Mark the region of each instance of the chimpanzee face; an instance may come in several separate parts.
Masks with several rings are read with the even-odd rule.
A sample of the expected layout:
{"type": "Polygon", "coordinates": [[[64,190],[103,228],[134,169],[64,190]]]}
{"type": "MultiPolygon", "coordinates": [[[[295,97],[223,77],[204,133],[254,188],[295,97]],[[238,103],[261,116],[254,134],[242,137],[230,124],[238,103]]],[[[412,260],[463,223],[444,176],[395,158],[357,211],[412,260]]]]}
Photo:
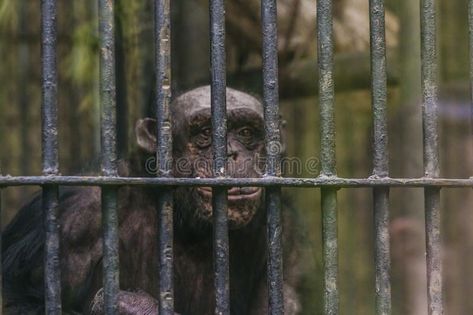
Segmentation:
{"type": "MultiPolygon", "coordinates": [[[[209,178],[213,176],[212,141],[212,131],[210,107],[210,88],[206,86],[190,91],[177,98],[171,105],[173,124],[173,171],[175,177],[209,178]]],[[[255,98],[247,94],[231,89],[227,89],[227,176],[241,178],[250,177],[261,177],[263,172],[265,151],[263,109],[261,103],[255,98]]],[[[245,226],[254,216],[262,201],[262,187],[233,187],[228,190],[228,216],[230,228],[237,228],[245,226]]],[[[184,200],[188,205],[186,217],[191,217],[199,223],[212,222],[212,187],[181,187],[176,190],[176,196],[184,200]]],[[[139,128],[139,123],[137,127],[138,137],[140,133],[139,128]]]]}
{"type": "MultiPolygon", "coordinates": [[[[248,109],[243,108],[229,111],[227,117],[228,121],[227,144],[227,175],[231,177],[261,177],[261,172],[258,161],[261,161],[264,154],[264,128],[262,119],[258,114],[248,109]]],[[[212,176],[212,133],[210,109],[204,109],[189,117],[189,137],[182,150],[177,150],[175,155],[176,159],[174,170],[176,176],[207,178],[212,176]]],[[[253,217],[261,202],[262,188],[258,187],[234,187],[228,190],[228,215],[230,227],[234,228],[246,225],[253,217]]],[[[190,201],[195,211],[194,215],[200,219],[208,221],[212,219],[212,189],[208,187],[192,187],[186,189],[191,196],[190,201]]]]}

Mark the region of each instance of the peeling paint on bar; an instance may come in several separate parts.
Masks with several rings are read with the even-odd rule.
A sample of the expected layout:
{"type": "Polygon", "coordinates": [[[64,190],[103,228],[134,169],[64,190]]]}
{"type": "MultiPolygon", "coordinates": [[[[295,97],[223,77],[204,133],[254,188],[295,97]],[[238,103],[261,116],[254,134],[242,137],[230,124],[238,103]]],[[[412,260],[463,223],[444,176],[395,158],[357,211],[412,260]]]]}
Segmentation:
{"type": "MultiPolygon", "coordinates": [[[[262,57],[263,61],[263,98],[265,129],[266,161],[266,171],[265,176],[276,177],[281,177],[281,139],[279,127],[280,122],[279,113],[279,95],[278,70],[277,5],[276,0],[263,0],[261,7],[261,17],[262,23],[263,45],[262,57]]],[[[268,248],[267,281],[269,296],[269,314],[276,315],[284,314],[283,279],[282,240],[281,205],[281,187],[267,187],[265,193],[265,200],[267,216],[267,244],[268,248]]]]}
{"type": "MultiPolygon", "coordinates": [[[[439,177],[440,169],[439,163],[438,104],[438,71],[437,56],[436,23],[435,0],[421,0],[421,52],[423,101],[422,105],[424,140],[424,169],[426,177],[435,178],[439,177]]],[[[427,251],[427,285],[428,311],[429,315],[439,315],[443,314],[442,290],[442,276],[440,226],[440,190],[437,188],[425,188],[426,247],[427,251]]]]}
{"type": "MultiPolygon", "coordinates": [[[[211,102],[212,126],[213,174],[214,178],[223,179],[226,175],[227,153],[227,129],[226,106],[226,62],[225,39],[225,15],[224,0],[210,0],[210,50],[211,54],[210,58],[211,70],[211,102]]],[[[219,188],[214,187],[212,203],[214,226],[214,249],[215,297],[216,301],[215,308],[215,314],[230,315],[229,290],[229,256],[228,233],[227,202],[227,189],[219,188]]]]}
{"type": "Polygon", "coordinates": [[[469,35],[469,64],[470,70],[469,74],[470,84],[470,125],[473,126],[473,0],[469,0],[468,5],[468,13],[469,35]]]}
{"type": "MultiPolygon", "coordinates": [[[[155,47],[156,99],[157,141],[157,176],[166,177],[172,177],[172,130],[170,110],[171,90],[170,91],[171,77],[171,41],[170,0],[155,0],[155,47]]],[[[159,281],[159,314],[164,315],[174,315],[174,295],[173,272],[173,193],[172,188],[162,190],[158,200],[158,209],[159,251],[159,281]]]]}
{"type": "MultiPolygon", "coordinates": [[[[334,93],[334,88],[333,71],[334,67],[333,20],[333,7],[332,0],[320,0],[317,4],[318,65],[319,81],[319,96],[321,141],[320,145],[321,175],[329,177],[336,175],[335,138],[334,93]]],[[[325,314],[339,314],[338,270],[337,193],[335,188],[325,187],[321,191],[322,221],[324,269],[324,310],[325,314]]]]}
{"type": "Polygon", "coordinates": [[[444,178],[354,178],[326,177],[322,176],[314,178],[264,177],[266,178],[162,178],[140,177],[114,177],[92,176],[0,176],[0,187],[21,186],[42,186],[50,184],[65,186],[182,186],[211,186],[215,187],[250,186],[266,187],[273,186],[315,188],[325,187],[340,188],[394,187],[431,187],[462,188],[473,187],[473,178],[468,179],[444,178]]]}
{"type": "MultiPolygon", "coordinates": [[[[0,189],[0,227],[2,227],[2,212],[3,214],[2,207],[2,189],[0,189]]],[[[0,286],[0,305],[4,306],[3,305],[3,286],[4,285],[0,286]]],[[[0,251],[0,270],[3,270],[2,257],[2,251],[0,251]]],[[[2,237],[3,231],[0,230],[0,248],[2,244],[2,237]]],[[[0,275],[0,283],[3,283],[3,272],[1,272],[0,275]]],[[[3,307],[0,307],[0,315],[4,314],[3,313],[3,307]]],[[[1,164],[0,166],[0,175],[1,173],[1,164]]]]}
{"type": "MultiPolygon", "coordinates": [[[[42,20],[41,23],[42,39],[41,43],[42,61],[42,163],[43,175],[50,176],[59,174],[57,128],[57,63],[56,59],[57,21],[57,5],[55,0],[42,0],[41,5],[42,20]]],[[[44,267],[45,297],[45,313],[50,314],[61,314],[62,310],[61,303],[61,292],[59,244],[58,201],[58,189],[57,185],[52,184],[43,186],[42,203],[45,232],[44,267]]]]}
{"type": "MultiPolygon", "coordinates": [[[[385,20],[385,11],[384,0],[370,0],[369,4],[370,8],[371,75],[372,85],[372,98],[374,135],[373,172],[373,176],[384,178],[389,175],[388,133],[387,122],[387,78],[386,55],[385,20]]],[[[375,232],[375,280],[376,314],[381,315],[391,315],[390,255],[389,218],[389,188],[385,187],[375,187],[373,191],[374,226],[375,232]]]]}
{"type": "MultiPolygon", "coordinates": [[[[100,92],[101,118],[102,174],[107,177],[117,177],[117,154],[116,131],[116,96],[115,73],[114,30],[114,13],[113,1],[107,0],[99,0],[99,24],[100,46],[100,92]]],[[[103,237],[103,277],[105,314],[109,315],[118,313],[119,272],[118,241],[117,187],[102,187],[102,215],[103,237]]]]}
{"type": "Polygon", "coordinates": [[[336,189],[323,187],[321,191],[322,222],[323,236],[324,273],[324,285],[325,295],[324,314],[338,314],[339,301],[338,284],[338,234],[337,211],[337,193],[336,189]]]}
{"type": "Polygon", "coordinates": [[[392,313],[391,306],[390,261],[390,249],[389,220],[389,188],[385,187],[377,187],[373,189],[374,226],[375,230],[375,266],[376,310],[376,314],[388,315],[392,313]]]}
{"type": "Polygon", "coordinates": [[[268,279],[269,305],[269,314],[284,314],[283,280],[283,269],[282,246],[282,230],[283,228],[281,220],[281,187],[267,187],[265,191],[265,201],[267,209],[267,233],[268,255],[268,279]]]}

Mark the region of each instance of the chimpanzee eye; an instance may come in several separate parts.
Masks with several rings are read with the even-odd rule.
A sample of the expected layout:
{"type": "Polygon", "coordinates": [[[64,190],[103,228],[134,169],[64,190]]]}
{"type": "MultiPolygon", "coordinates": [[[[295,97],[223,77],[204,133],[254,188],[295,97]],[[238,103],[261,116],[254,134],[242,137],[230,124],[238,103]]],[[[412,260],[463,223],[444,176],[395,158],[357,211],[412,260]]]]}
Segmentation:
{"type": "Polygon", "coordinates": [[[195,133],[193,137],[193,140],[196,145],[201,148],[204,148],[209,147],[212,141],[212,128],[209,126],[203,126],[195,131],[195,133]]]}
{"type": "Polygon", "coordinates": [[[205,136],[208,137],[212,136],[212,131],[210,127],[205,127],[201,129],[200,133],[205,136]]]}
{"type": "Polygon", "coordinates": [[[245,128],[240,129],[238,133],[241,136],[247,138],[253,137],[254,133],[254,131],[253,129],[248,127],[243,127],[245,128]]]}

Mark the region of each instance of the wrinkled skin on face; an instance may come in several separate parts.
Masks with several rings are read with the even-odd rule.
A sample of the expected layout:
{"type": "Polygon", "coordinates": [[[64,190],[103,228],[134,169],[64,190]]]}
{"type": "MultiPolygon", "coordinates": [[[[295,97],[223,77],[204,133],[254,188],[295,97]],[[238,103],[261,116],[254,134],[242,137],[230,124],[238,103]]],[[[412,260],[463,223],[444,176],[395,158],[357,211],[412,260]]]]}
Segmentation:
{"type": "MultiPolygon", "coordinates": [[[[173,169],[175,177],[182,177],[205,178],[212,177],[212,135],[210,93],[210,87],[206,86],[187,92],[176,99],[171,106],[173,125],[173,169]]],[[[227,176],[232,177],[261,177],[265,153],[264,142],[264,125],[262,104],[255,98],[242,92],[227,88],[227,176]]],[[[261,204],[262,192],[261,187],[234,187],[228,190],[228,212],[229,226],[233,229],[243,227],[251,221],[261,204]]],[[[194,227],[208,227],[212,219],[212,189],[208,187],[183,187],[176,190],[177,197],[186,201],[179,204],[189,205],[187,210],[180,211],[180,220],[192,220],[194,227]]],[[[148,119],[139,123],[137,129],[149,128],[141,134],[152,134],[156,127],[153,120],[148,119]]],[[[155,148],[155,141],[143,142],[141,147],[153,152],[155,148]]]]}

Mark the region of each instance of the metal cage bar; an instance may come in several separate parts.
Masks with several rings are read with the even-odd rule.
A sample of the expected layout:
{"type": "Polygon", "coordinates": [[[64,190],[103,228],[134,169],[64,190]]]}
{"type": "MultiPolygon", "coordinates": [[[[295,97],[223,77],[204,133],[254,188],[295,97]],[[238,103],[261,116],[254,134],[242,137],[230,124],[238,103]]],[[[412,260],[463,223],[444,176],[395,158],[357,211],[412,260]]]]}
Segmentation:
{"type": "MultiPolygon", "coordinates": [[[[384,0],[370,0],[372,98],[374,127],[374,148],[373,175],[369,178],[338,178],[336,173],[333,63],[332,0],[319,0],[317,10],[319,86],[319,98],[321,121],[321,175],[316,178],[282,178],[280,167],[281,150],[279,124],[276,0],[262,0],[263,66],[263,91],[267,155],[266,176],[262,178],[227,178],[226,165],[227,154],[225,40],[224,0],[210,0],[211,60],[211,98],[213,137],[213,178],[172,178],[172,132],[170,114],[170,0],[156,0],[155,5],[157,144],[158,178],[119,178],[117,169],[114,34],[113,1],[99,0],[99,20],[101,63],[100,70],[102,118],[102,176],[59,176],[57,133],[56,0],[41,0],[42,21],[42,176],[0,176],[0,214],[1,210],[1,189],[8,186],[39,185],[43,187],[43,199],[45,238],[45,313],[50,314],[61,314],[61,299],[58,210],[58,185],[87,186],[100,186],[102,190],[102,216],[104,231],[104,266],[105,314],[117,314],[119,282],[117,196],[118,186],[159,186],[163,191],[159,199],[160,263],[160,295],[159,314],[173,314],[173,231],[172,186],[213,186],[215,290],[216,314],[229,314],[229,261],[227,207],[227,188],[234,186],[266,186],[266,202],[268,217],[268,268],[269,310],[271,314],[284,314],[280,207],[281,187],[320,187],[322,199],[325,281],[324,306],[325,314],[339,314],[337,222],[337,188],[373,187],[375,224],[376,314],[391,314],[389,243],[389,187],[423,187],[425,191],[426,238],[429,314],[443,314],[442,291],[442,272],[440,246],[440,187],[473,187],[473,179],[440,178],[438,128],[438,84],[436,42],[436,16],[434,0],[421,0],[422,69],[424,150],[424,178],[389,178],[387,125],[386,50],[384,22],[384,0]]],[[[470,38],[470,75],[473,105],[473,1],[470,0],[468,9],[470,38]]]]}
{"type": "MultiPolygon", "coordinates": [[[[0,187],[0,228],[2,225],[2,216],[3,212],[2,203],[2,195],[3,191],[0,187]]],[[[2,307],[0,307],[0,315],[4,314],[3,313],[3,286],[2,284],[0,287],[0,304],[2,307]]],[[[0,270],[4,271],[3,270],[3,262],[2,264],[3,258],[2,252],[0,249],[0,270]]],[[[3,231],[4,230],[0,231],[0,247],[1,249],[3,243],[2,241],[2,237],[3,231]]],[[[0,272],[0,283],[3,284],[3,272],[0,272]]],[[[0,175],[1,173],[1,164],[0,166],[0,175]]]]}
{"type": "MultiPolygon", "coordinates": [[[[387,85],[386,62],[385,14],[384,0],[370,0],[369,4],[370,8],[371,77],[372,77],[372,97],[374,136],[373,177],[378,178],[385,178],[389,176],[388,130],[387,129],[387,85]]],[[[375,277],[376,299],[376,314],[383,315],[391,314],[390,257],[389,216],[389,187],[375,187],[373,191],[374,227],[375,231],[375,277]]]]}
{"type": "MultiPolygon", "coordinates": [[[[277,4],[275,0],[263,0],[261,6],[262,33],[263,35],[263,99],[265,128],[266,170],[265,176],[270,177],[281,177],[281,172],[280,160],[282,151],[280,132],[279,127],[280,123],[279,112],[278,80],[277,19],[277,4]]],[[[282,241],[281,204],[281,187],[267,187],[265,191],[265,200],[267,216],[267,240],[268,254],[267,275],[269,298],[269,313],[275,315],[284,313],[283,282],[282,241]]]]}
{"type": "Polygon", "coordinates": [[[92,176],[0,176],[0,187],[29,186],[42,186],[52,184],[63,186],[161,186],[211,186],[220,187],[249,186],[266,187],[270,186],[293,187],[315,188],[324,187],[337,189],[342,188],[395,187],[401,187],[422,188],[426,187],[449,188],[473,188],[473,178],[460,179],[456,178],[368,178],[352,178],[330,177],[321,176],[314,178],[300,178],[278,177],[254,178],[167,178],[161,177],[157,178],[147,177],[114,177],[92,176]]]}
{"type": "MultiPolygon", "coordinates": [[[[155,50],[156,94],[157,147],[157,176],[166,177],[172,177],[172,128],[170,111],[171,89],[171,35],[170,12],[170,0],[157,0],[155,3],[155,50]]],[[[174,299],[173,268],[173,190],[169,187],[163,187],[158,200],[159,236],[159,285],[160,289],[159,300],[159,314],[168,315],[174,315],[174,299]]]]}
{"type": "MultiPolygon", "coordinates": [[[[118,177],[117,164],[116,127],[116,99],[114,41],[114,8],[113,1],[103,0],[99,0],[99,24],[100,46],[100,93],[101,115],[102,167],[102,174],[107,177],[118,177]]],[[[103,242],[104,298],[105,314],[118,314],[119,268],[118,227],[117,204],[117,187],[102,187],[102,210],[103,242]]]]}
{"type": "Polygon", "coordinates": [[[473,126],[473,0],[469,0],[468,3],[468,14],[469,36],[469,70],[470,90],[470,125],[473,126]]]}
{"type": "MultiPolygon", "coordinates": [[[[319,81],[319,97],[321,132],[321,176],[326,177],[331,177],[336,176],[335,137],[334,98],[333,63],[333,25],[332,0],[319,0],[317,8],[318,61],[319,81]]],[[[321,194],[323,237],[324,281],[324,306],[325,314],[339,314],[338,267],[337,189],[330,187],[322,187],[321,194]]]]}
{"type": "MultiPolygon", "coordinates": [[[[437,178],[440,172],[439,161],[438,120],[438,77],[436,29],[436,13],[434,0],[421,0],[421,52],[423,101],[422,105],[424,140],[424,169],[426,177],[437,178]]],[[[427,277],[428,313],[432,315],[443,314],[442,287],[441,247],[440,230],[440,189],[436,187],[427,187],[424,192],[425,202],[426,236],[427,264],[427,277]]]]}
{"type": "MultiPolygon", "coordinates": [[[[41,41],[42,62],[42,172],[44,176],[59,175],[57,128],[57,71],[56,52],[57,30],[56,22],[57,18],[57,9],[55,0],[43,0],[41,3],[41,10],[42,16],[41,23],[42,43],[41,41]]],[[[60,243],[59,238],[58,211],[58,187],[54,184],[43,186],[42,200],[43,204],[45,239],[44,264],[45,299],[45,313],[50,314],[61,314],[61,289],[59,247],[60,243]]]]}
{"type": "MultiPolygon", "coordinates": [[[[226,110],[226,73],[225,28],[225,9],[223,0],[210,0],[210,36],[211,58],[210,62],[211,66],[211,104],[212,138],[213,162],[213,177],[220,179],[226,177],[227,171],[227,133],[226,110]]],[[[212,204],[214,223],[214,256],[215,288],[215,314],[230,314],[229,291],[229,257],[227,203],[227,188],[223,187],[212,187],[212,204]]]]}

